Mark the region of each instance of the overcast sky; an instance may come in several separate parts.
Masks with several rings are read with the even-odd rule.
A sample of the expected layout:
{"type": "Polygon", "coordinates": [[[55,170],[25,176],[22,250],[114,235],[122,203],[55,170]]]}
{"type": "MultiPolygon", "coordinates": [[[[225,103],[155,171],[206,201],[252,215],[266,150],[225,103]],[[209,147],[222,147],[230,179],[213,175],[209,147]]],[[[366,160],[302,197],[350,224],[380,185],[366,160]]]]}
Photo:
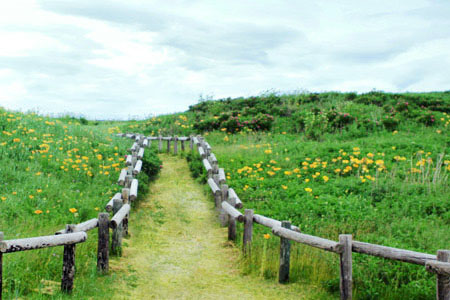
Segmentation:
{"type": "Polygon", "coordinates": [[[393,92],[450,90],[450,0],[441,0],[305,1],[301,0],[219,1],[174,0],[166,1],[131,0],[113,1],[109,0],[31,1],[14,0],[0,2],[0,106],[16,110],[35,110],[47,114],[70,113],[91,118],[125,119],[186,110],[190,104],[197,103],[200,96],[217,98],[256,95],[268,90],[281,91],[351,91],[366,92],[374,89],[393,92]]]}

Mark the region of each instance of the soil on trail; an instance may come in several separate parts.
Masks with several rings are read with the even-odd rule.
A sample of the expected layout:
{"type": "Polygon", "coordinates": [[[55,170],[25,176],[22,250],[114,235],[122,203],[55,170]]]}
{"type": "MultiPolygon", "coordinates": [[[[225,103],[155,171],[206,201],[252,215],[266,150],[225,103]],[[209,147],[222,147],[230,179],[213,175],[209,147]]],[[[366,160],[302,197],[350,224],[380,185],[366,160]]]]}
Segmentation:
{"type": "Polygon", "coordinates": [[[298,289],[294,292],[292,286],[279,284],[274,281],[265,280],[251,276],[241,276],[238,263],[239,250],[227,242],[226,228],[220,228],[211,200],[205,192],[204,187],[194,181],[191,176],[186,161],[181,158],[162,154],[163,168],[160,176],[155,183],[151,185],[149,195],[131,215],[129,232],[131,236],[124,240],[123,257],[112,260],[111,265],[113,279],[114,299],[314,299],[321,298],[306,286],[299,293],[298,289]]]}

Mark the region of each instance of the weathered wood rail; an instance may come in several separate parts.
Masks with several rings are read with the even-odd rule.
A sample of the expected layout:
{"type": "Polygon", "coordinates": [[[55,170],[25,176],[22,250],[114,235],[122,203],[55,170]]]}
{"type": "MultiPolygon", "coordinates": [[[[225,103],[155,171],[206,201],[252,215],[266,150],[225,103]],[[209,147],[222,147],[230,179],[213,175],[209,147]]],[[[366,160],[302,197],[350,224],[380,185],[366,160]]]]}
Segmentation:
{"type": "Polygon", "coordinates": [[[134,140],[134,142],[128,150],[131,154],[126,157],[125,165],[128,167],[121,170],[117,183],[123,187],[121,192],[114,195],[108,202],[105,207],[106,212],[99,213],[98,218],[91,219],[78,224],[68,224],[65,228],[57,231],[54,235],[20,239],[8,240],[4,240],[3,232],[0,232],[0,300],[2,299],[3,254],[59,246],[64,246],[62,279],[61,282],[61,290],[68,293],[72,292],[75,273],[75,245],[86,241],[88,231],[98,228],[97,269],[99,273],[106,273],[109,269],[109,252],[121,256],[121,246],[122,236],[128,233],[128,220],[131,208],[130,203],[136,200],[138,195],[138,179],[134,178],[142,171],[144,152],[145,148],[151,146],[151,140],[142,135],[132,134],[119,134],[119,136],[125,136],[134,140]],[[113,231],[111,244],[110,241],[110,230],[113,231]],[[109,212],[114,212],[111,218],[109,212]]]}
{"type": "MultiPolygon", "coordinates": [[[[280,256],[279,283],[289,282],[290,246],[291,241],[303,244],[338,254],[340,261],[340,293],[341,299],[352,299],[353,280],[352,275],[352,252],[393,260],[425,266],[427,271],[436,274],[436,300],[450,300],[450,250],[438,250],[436,255],[395,248],[352,240],[352,234],[339,234],[339,241],[335,241],[302,233],[298,227],[291,224],[287,221],[281,221],[256,214],[250,209],[245,209],[245,215],[237,209],[243,209],[243,204],[234,190],[226,185],[226,178],[224,168],[219,168],[217,158],[212,152],[211,146],[200,136],[189,136],[191,150],[198,152],[208,177],[207,182],[214,197],[216,209],[218,213],[220,223],[228,225],[228,239],[234,241],[236,237],[236,222],[244,223],[243,236],[243,249],[244,255],[251,255],[252,232],[254,223],[270,228],[275,236],[280,236],[280,256]]],[[[170,150],[170,141],[176,142],[183,138],[160,137],[146,137],[150,140],[158,140],[161,148],[161,140],[168,141],[168,149],[170,150]]]]}

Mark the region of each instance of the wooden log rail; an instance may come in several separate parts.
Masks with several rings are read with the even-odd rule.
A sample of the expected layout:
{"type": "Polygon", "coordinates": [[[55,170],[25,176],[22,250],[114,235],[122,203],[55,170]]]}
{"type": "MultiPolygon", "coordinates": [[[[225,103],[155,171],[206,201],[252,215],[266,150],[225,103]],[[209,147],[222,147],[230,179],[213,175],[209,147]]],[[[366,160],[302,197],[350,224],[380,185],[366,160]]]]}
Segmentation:
{"type": "MultiPolygon", "coordinates": [[[[69,293],[72,291],[75,272],[75,245],[86,241],[87,237],[86,232],[82,232],[70,233],[58,235],[44,236],[3,241],[3,233],[0,231],[0,300],[2,297],[2,274],[3,254],[8,253],[16,252],[39,249],[58,246],[64,246],[63,265],[61,287],[62,291],[69,293]]],[[[67,230],[70,231],[71,226],[67,226],[67,230]]]]}
{"type": "Polygon", "coordinates": [[[280,258],[279,283],[285,283],[289,281],[290,241],[293,241],[338,254],[340,259],[340,289],[341,299],[352,299],[352,252],[358,253],[425,266],[427,271],[436,274],[436,299],[440,300],[444,299],[450,300],[450,250],[439,250],[436,255],[429,254],[379,245],[361,242],[352,240],[352,236],[348,234],[340,234],[338,242],[302,233],[298,227],[292,225],[287,221],[280,221],[253,213],[253,210],[246,209],[243,215],[238,209],[243,208],[242,202],[232,188],[227,188],[224,168],[218,168],[217,158],[211,151],[211,147],[201,136],[191,137],[191,150],[197,149],[209,178],[207,182],[216,201],[216,207],[220,207],[222,212],[228,216],[228,240],[236,240],[236,221],[244,223],[243,238],[243,251],[246,256],[251,255],[251,249],[253,222],[272,229],[273,234],[280,237],[280,258]],[[223,193],[222,185],[226,187],[226,193],[223,193]]]}
{"type": "MultiPolygon", "coordinates": [[[[89,231],[98,227],[98,219],[96,218],[94,218],[78,224],[77,224],[72,227],[74,228],[69,231],[73,232],[85,232],[89,231]]],[[[67,229],[68,228],[66,228],[56,232],[55,235],[57,235],[69,233],[67,229]]]]}
{"type": "MultiPolygon", "coordinates": [[[[75,245],[86,241],[88,231],[98,228],[97,269],[99,273],[106,273],[109,269],[109,241],[110,237],[109,230],[113,228],[113,247],[115,242],[121,241],[122,235],[128,233],[128,219],[131,207],[126,202],[136,200],[138,192],[138,180],[133,177],[140,173],[143,165],[142,159],[144,155],[144,148],[150,146],[151,138],[131,133],[124,134],[122,133],[116,136],[129,138],[135,141],[129,149],[131,154],[126,156],[125,164],[129,167],[121,170],[117,184],[124,187],[121,193],[116,193],[109,202],[104,206],[106,211],[114,211],[114,216],[109,221],[109,213],[99,213],[98,218],[91,219],[78,224],[74,224],[66,225],[66,228],[58,231],[54,235],[20,239],[8,240],[4,240],[4,235],[0,231],[0,300],[2,299],[2,279],[3,255],[8,253],[52,247],[59,246],[64,246],[63,263],[63,273],[61,285],[62,291],[70,293],[73,288],[73,280],[75,273],[75,245]],[[117,230],[120,226],[121,230],[117,230]]],[[[190,139],[182,137],[177,140],[185,141],[190,139]]]]}

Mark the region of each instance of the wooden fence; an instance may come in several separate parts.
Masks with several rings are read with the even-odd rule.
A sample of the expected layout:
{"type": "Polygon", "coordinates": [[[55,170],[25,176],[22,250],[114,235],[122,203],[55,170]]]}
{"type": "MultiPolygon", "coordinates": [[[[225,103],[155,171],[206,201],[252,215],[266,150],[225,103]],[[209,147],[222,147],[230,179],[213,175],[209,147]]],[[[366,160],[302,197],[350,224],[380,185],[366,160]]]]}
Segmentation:
{"type": "Polygon", "coordinates": [[[243,206],[242,202],[233,189],[227,185],[224,169],[219,167],[217,159],[210,146],[202,136],[178,137],[160,137],[146,137],[149,141],[158,140],[158,148],[161,152],[163,141],[167,142],[167,153],[171,148],[171,142],[173,142],[174,153],[177,154],[177,144],[179,140],[184,151],[184,141],[190,140],[190,149],[198,152],[208,176],[207,182],[215,199],[215,205],[218,212],[220,223],[224,226],[228,226],[228,239],[232,241],[236,240],[236,222],[244,223],[243,238],[243,249],[244,255],[250,255],[253,227],[254,223],[270,228],[275,236],[280,236],[280,248],[279,283],[285,283],[289,281],[290,257],[290,245],[292,241],[338,254],[340,261],[340,299],[352,299],[352,256],[353,252],[425,266],[427,271],[436,274],[436,300],[450,300],[450,250],[438,250],[436,255],[429,254],[362,242],[353,240],[351,234],[340,234],[338,242],[300,232],[299,228],[292,225],[287,221],[280,221],[257,214],[251,209],[245,209],[244,214],[239,211],[243,206]]]}
{"type": "Polygon", "coordinates": [[[2,271],[3,255],[9,253],[58,246],[64,246],[62,278],[61,283],[61,291],[69,293],[72,291],[75,272],[75,245],[86,241],[88,231],[98,228],[97,269],[99,273],[105,273],[109,271],[109,254],[121,256],[121,250],[122,236],[128,234],[128,220],[130,212],[130,203],[137,199],[138,189],[138,180],[134,178],[141,172],[142,164],[142,159],[145,147],[150,146],[151,141],[142,135],[128,134],[125,136],[136,140],[129,149],[130,155],[127,156],[126,163],[127,168],[122,170],[118,180],[118,184],[123,187],[121,193],[115,194],[105,207],[106,212],[99,213],[98,217],[78,224],[67,224],[65,228],[58,231],[53,235],[11,240],[4,240],[4,235],[0,231],[0,300],[2,299],[2,271]],[[112,229],[112,236],[110,244],[110,229],[112,229]],[[110,212],[113,211],[113,216],[110,220],[110,212]]]}

